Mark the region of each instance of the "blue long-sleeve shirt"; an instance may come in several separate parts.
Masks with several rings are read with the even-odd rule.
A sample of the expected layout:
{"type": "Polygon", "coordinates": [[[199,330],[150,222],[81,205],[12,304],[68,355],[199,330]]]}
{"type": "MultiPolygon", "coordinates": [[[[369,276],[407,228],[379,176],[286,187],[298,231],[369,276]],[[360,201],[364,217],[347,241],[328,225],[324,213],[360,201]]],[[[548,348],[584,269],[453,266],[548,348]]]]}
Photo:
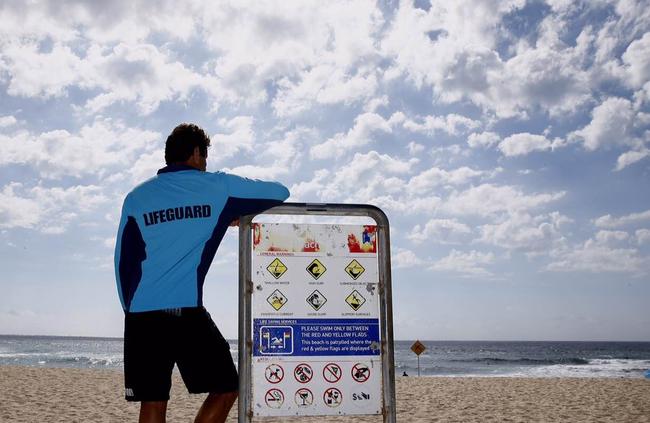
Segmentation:
{"type": "Polygon", "coordinates": [[[279,204],[289,196],[288,189],[279,183],[254,180],[220,172],[203,172],[188,166],[171,165],[159,170],[157,175],[133,189],[125,198],[116,241],[115,258],[115,269],[118,293],[124,310],[128,312],[137,312],[202,305],[202,290],[205,277],[219,245],[229,225],[234,219],[247,214],[257,213],[279,204]]]}

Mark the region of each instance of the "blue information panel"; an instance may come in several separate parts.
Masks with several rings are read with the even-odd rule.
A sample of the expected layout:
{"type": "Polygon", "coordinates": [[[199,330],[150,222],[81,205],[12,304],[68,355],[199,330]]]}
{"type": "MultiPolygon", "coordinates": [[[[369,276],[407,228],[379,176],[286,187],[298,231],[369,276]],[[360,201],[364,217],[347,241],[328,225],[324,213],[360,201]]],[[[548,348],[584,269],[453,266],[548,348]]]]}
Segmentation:
{"type": "Polygon", "coordinates": [[[371,356],[380,354],[379,319],[253,319],[253,356],[371,356]]]}

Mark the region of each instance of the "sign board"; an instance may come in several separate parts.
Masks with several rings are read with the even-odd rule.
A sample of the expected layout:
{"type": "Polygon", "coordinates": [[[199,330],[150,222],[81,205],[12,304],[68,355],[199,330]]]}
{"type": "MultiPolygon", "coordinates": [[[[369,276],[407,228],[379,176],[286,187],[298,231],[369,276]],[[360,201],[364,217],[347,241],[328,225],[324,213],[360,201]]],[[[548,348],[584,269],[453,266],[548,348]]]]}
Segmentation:
{"type": "Polygon", "coordinates": [[[380,309],[377,231],[376,225],[357,225],[253,223],[251,270],[252,294],[252,322],[251,405],[254,416],[287,416],[381,414],[384,410],[380,309]]]}
{"type": "Polygon", "coordinates": [[[418,356],[423,353],[426,349],[426,347],[418,340],[417,340],[412,344],[411,349],[417,356],[418,356]]]}

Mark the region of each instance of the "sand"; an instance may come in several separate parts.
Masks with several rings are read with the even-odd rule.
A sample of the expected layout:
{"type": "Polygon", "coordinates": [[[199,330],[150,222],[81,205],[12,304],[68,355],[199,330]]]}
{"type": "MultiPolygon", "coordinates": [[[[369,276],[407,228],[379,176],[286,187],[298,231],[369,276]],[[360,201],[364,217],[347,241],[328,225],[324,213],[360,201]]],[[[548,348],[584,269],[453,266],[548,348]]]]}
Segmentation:
{"type": "MultiPolygon", "coordinates": [[[[432,378],[400,377],[397,381],[397,421],[407,422],[650,422],[650,380],[638,379],[586,379],[478,378],[432,378]]],[[[122,422],[137,421],[139,405],[123,401],[122,372],[112,370],[59,369],[0,366],[0,422],[122,422]]],[[[204,396],[188,394],[176,374],[168,411],[168,422],[191,422],[204,396]]],[[[381,416],[354,417],[283,419],[256,419],[253,421],[278,422],[284,421],[329,422],[381,422],[381,416]]],[[[236,422],[236,405],[227,422],[236,422]]]]}

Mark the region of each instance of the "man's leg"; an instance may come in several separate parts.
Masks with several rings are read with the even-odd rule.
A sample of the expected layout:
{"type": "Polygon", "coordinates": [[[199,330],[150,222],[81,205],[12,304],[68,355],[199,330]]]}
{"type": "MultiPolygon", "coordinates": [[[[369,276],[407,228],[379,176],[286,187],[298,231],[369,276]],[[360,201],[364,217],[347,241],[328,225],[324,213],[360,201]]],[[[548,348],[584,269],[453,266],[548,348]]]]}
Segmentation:
{"type": "Polygon", "coordinates": [[[142,401],[141,404],[139,419],[139,423],[165,423],[166,415],[167,401],[142,401]]]}
{"type": "Polygon", "coordinates": [[[195,419],[195,423],[221,423],[225,422],[230,411],[239,393],[235,392],[219,393],[213,393],[209,394],[200,409],[195,419]]]}

